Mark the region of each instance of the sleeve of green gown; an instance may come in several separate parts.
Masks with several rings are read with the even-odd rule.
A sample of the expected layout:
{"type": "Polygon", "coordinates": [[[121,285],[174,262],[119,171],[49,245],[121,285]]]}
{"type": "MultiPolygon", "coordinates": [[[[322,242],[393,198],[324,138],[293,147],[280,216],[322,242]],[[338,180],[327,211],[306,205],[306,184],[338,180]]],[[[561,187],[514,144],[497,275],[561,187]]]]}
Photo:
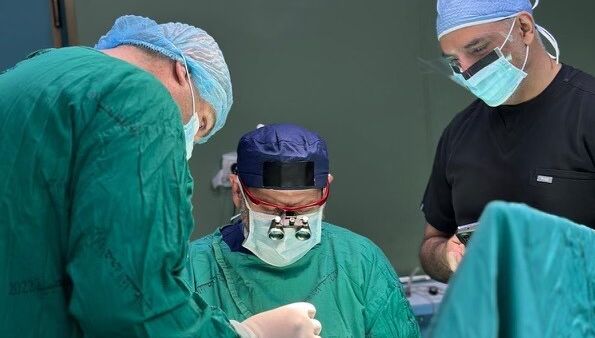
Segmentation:
{"type": "Polygon", "coordinates": [[[421,337],[418,325],[396,274],[383,252],[376,246],[372,243],[372,262],[370,262],[371,270],[367,277],[365,288],[366,306],[365,310],[366,330],[366,337],[420,338],[421,337]]]}
{"type": "Polygon", "coordinates": [[[198,297],[193,297],[179,276],[186,255],[189,236],[193,226],[191,212],[188,166],[184,154],[183,134],[178,110],[163,88],[149,82],[144,86],[137,80],[129,84],[125,80],[118,84],[118,88],[105,95],[89,113],[81,113],[73,122],[77,141],[75,155],[72,159],[71,206],[68,251],[65,255],[67,271],[72,283],[72,290],[69,308],[87,337],[237,337],[225,315],[219,310],[209,306],[198,297]]]}

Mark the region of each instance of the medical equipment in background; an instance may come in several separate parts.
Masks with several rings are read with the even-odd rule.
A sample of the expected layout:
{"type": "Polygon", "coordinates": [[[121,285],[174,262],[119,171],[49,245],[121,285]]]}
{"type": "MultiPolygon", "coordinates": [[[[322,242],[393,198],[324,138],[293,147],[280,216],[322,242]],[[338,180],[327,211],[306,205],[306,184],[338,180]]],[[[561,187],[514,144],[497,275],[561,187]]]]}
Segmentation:
{"type": "Polygon", "coordinates": [[[432,279],[427,275],[415,275],[419,269],[417,266],[409,277],[401,277],[400,281],[403,286],[405,293],[413,311],[415,317],[420,327],[422,337],[427,337],[432,317],[436,314],[447,288],[447,284],[441,283],[432,279]]]}
{"type": "Polygon", "coordinates": [[[212,186],[214,189],[221,188],[230,188],[231,184],[229,180],[229,176],[232,172],[232,167],[237,161],[237,152],[229,152],[222,155],[221,165],[221,169],[217,173],[212,179],[212,186]]]}
{"type": "MultiPolygon", "coordinates": [[[[232,172],[232,167],[237,161],[237,152],[229,152],[222,155],[222,160],[221,169],[217,173],[212,179],[212,185],[214,189],[221,188],[230,188],[231,186],[229,180],[229,176],[232,172]]],[[[255,127],[258,129],[266,125],[260,123],[255,127]]]]}

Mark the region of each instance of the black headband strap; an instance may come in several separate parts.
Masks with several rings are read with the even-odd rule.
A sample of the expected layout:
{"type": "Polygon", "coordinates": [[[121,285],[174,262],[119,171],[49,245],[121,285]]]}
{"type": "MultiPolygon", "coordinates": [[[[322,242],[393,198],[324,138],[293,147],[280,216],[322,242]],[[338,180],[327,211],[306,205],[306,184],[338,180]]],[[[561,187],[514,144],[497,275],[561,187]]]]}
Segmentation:
{"type": "Polygon", "coordinates": [[[310,187],[315,188],[314,171],[314,161],[290,162],[276,162],[268,161],[263,163],[263,170],[262,175],[264,188],[305,188],[310,187]]]}

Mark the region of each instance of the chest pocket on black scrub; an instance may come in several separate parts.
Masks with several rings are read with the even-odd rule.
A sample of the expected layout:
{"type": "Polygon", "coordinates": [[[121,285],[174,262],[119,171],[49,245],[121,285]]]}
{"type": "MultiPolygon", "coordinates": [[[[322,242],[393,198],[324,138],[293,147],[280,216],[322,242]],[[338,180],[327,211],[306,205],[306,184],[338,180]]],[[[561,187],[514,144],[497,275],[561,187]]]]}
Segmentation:
{"type": "Polygon", "coordinates": [[[552,169],[536,169],[533,173],[531,179],[531,184],[534,190],[534,194],[533,198],[536,207],[546,212],[561,216],[586,225],[595,226],[595,173],[552,169]]]}

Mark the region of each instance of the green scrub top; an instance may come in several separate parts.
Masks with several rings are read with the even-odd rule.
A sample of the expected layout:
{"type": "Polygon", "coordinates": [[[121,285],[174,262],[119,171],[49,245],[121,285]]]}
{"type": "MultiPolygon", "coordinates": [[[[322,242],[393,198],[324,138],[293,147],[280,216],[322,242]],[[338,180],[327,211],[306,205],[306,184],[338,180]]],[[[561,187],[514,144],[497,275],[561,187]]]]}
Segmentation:
{"type": "Polygon", "coordinates": [[[179,109],[166,89],[154,76],[132,65],[89,48],[72,47],[39,52],[0,75],[0,337],[236,337],[223,312],[209,306],[186,288],[180,277],[187,252],[187,244],[193,225],[191,206],[192,181],[185,158],[184,137],[179,109]]]}
{"type": "Polygon", "coordinates": [[[322,337],[389,337],[393,338],[420,337],[419,329],[395,272],[382,251],[371,241],[350,231],[327,223],[323,223],[321,242],[295,263],[285,267],[271,266],[250,253],[232,252],[224,241],[219,230],[214,233],[191,244],[188,268],[184,275],[192,289],[207,302],[224,310],[230,317],[244,319],[254,314],[293,302],[311,302],[317,309],[316,317],[322,324],[322,337]]]}

